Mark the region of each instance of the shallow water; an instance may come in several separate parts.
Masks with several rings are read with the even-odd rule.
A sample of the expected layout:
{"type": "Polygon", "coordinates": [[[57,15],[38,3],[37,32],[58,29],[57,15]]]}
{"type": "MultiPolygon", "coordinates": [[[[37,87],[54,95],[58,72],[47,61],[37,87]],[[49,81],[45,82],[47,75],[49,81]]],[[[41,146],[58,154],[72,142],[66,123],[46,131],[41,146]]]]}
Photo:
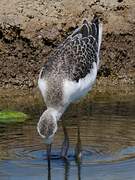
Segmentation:
{"type": "MultiPolygon", "coordinates": [[[[46,147],[42,140],[36,132],[36,123],[43,109],[37,105],[27,108],[27,112],[32,116],[26,123],[8,125],[0,124],[0,180],[67,180],[128,180],[135,180],[135,108],[134,97],[129,97],[118,99],[111,101],[101,96],[100,99],[91,101],[87,100],[83,100],[81,103],[72,105],[68,110],[63,117],[70,139],[70,148],[68,154],[68,160],[56,159],[52,159],[49,164],[46,159],[46,147]],[[82,153],[82,157],[79,161],[75,157],[75,150],[77,141],[82,153]],[[35,113],[31,112],[35,109],[35,113]]],[[[52,157],[59,157],[61,144],[62,144],[63,136],[61,124],[59,122],[59,128],[54,140],[54,144],[52,148],[52,157]]],[[[17,111],[19,109],[18,105],[17,111]]]]}

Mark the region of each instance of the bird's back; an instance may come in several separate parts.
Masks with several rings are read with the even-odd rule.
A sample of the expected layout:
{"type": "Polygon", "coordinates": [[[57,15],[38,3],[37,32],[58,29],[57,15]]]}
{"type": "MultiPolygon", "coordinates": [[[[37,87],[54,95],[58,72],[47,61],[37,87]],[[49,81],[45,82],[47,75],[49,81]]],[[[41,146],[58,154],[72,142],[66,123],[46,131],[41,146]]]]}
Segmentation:
{"type": "Polygon", "coordinates": [[[56,50],[51,54],[45,63],[41,73],[40,72],[41,78],[46,77],[44,78],[49,77],[53,75],[56,76],[60,74],[69,78],[77,81],[81,78],[84,78],[89,72],[92,67],[92,62],[96,62],[98,67],[99,63],[99,53],[101,41],[102,32],[101,25],[97,17],[93,18],[93,19],[89,25],[88,20],[84,20],[82,26],[76,29],[64,42],[60,44],[56,50]]]}

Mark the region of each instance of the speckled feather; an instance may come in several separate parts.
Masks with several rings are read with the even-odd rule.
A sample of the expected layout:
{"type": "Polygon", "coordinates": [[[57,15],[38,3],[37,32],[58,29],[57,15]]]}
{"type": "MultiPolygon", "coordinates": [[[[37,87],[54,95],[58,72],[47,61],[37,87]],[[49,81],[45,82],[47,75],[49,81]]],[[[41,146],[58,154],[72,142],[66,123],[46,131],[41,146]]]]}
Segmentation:
{"type": "Polygon", "coordinates": [[[42,138],[44,138],[46,144],[52,143],[54,134],[57,130],[57,121],[59,121],[62,115],[66,109],[69,105],[71,103],[83,96],[89,91],[90,91],[96,79],[99,62],[99,53],[101,41],[102,33],[102,29],[99,23],[98,18],[94,18],[90,24],[84,19],[82,26],[78,28],[61,44],[58,47],[50,56],[47,60],[43,68],[41,69],[38,82],[39,88],[45,101],[47,108],[43,113],[40,118],[39,123],[38,121],[37,128],[38,132],[42,138]]]}
{"type": "Polygon", "coordinates": [[[92,67],[92,62],[97,62],[98,50],[98,21],[96,18],[95,21],[93,20],[92,24],[87,24],[89,23],[85,20],[84,19],[83,25],[70,35],[55,51],[48,59],[45,64],[42,70],[41,77],[46,77],[46,78],[53,75],[55,76],[60,75],[64,76],[69,79],[77,81],[81,78],[84,78],[90,71],[92,67]]]}
{"type": "MultiPolygon", "coordinates": [[[[96,63],[98,67],[98,65],[99,57],[98,59],[100,46],[99,37],[99,22],[97,17],[92,20],[91,24],[88,23],[87,20],[84,20],[82,26],[78,28],[61,44],[58,47],[49,57],[41,70],[39,80],[43,79],[47,83],[46,96],[42,93],[43,96],[46,102],[46,105],[51,107],[54,105],[61,105],[63,96],[63,84],[62,82],[67,79],[67,80],[72,81],[78,83],[80,79],[84,79],[90,73],[93,68],[93,63],[96,63]]],[[[41,91],[43,91],[41,86],[41,91]]]]}

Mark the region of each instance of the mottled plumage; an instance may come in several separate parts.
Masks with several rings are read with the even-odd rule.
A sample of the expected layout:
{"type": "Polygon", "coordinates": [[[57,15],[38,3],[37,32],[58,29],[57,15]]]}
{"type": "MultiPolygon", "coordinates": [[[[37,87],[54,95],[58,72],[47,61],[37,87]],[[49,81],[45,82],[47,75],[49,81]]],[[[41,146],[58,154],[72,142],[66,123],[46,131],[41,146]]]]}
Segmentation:
{"type": "Polygon", "coordinates": [[[97,63],[98,59],[98,49],[100,45],[98,41],[99,32],[98,31],[99,27],[99,23],[97,18],[95,18],[92,22],[92,24],[88,24],[87,20],[83,20],[83,25],[72,33],[55,51],[48,59],[45,64],[42,70],[41,77],[42,78],[46,77],[46,78],[53,74],[54,75],[61,75],[71,80],[79,81],[80,78],[84,78],[90,71],[92,67],[92,63],[95,62],[97,63]]]}
{"type": "Polygon", "coordinates": [[[101,26],[97,17],[95,17],[89,25],[88,20],[84,20],[80,28],[78,28],[61,44],[58,47],[49,57],[43,67],[40,73],[39,78],[38,84],[48,109],[52,108],[59,114],[59,118],[56,118],[58,121],[61,116],[69,104],[75,100],[86,94],[92,87],[95,81],[99,64],[99,53],[101,41],[102,31],[101,26]]]}

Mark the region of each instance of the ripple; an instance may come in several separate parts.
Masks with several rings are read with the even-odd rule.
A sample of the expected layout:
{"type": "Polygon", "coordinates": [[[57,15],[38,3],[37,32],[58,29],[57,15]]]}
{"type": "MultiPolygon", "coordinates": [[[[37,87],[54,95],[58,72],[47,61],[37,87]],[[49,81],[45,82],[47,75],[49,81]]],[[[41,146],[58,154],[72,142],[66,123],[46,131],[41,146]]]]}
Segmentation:
{"type": "Polygon", "coordinates": [[[134,171],[135,167],[135,121],[133,113],[129,109],[129,103],[123,104],[117,104],[115,109],[115,104],[108,106],[108,104],[101,102],[101,108],[99,104],[93,106],[93,114],[91,110],[87,112],[83,107],[80,113],[74,115],[76,109],[73,109],[67,117],[64,117],[70,140],[70,147],[68,154],[68,160],[66,161],[60,159],[60,148],[63,138],[63,134],[61,125],[59,122],[59,128],[55,138],[51,153],[52,155],[50,164],[48,163],[45,145],[37,133],[35,121],[29,121],[23,124],[10,126],[5,125],[1,125],[0,138],[1,138],[0,145],[0,179],[4,180],[4,177],[12,177],[11,179],[31,180],[36,179],[40,180],[49,178],[50,176],[55,177],[49,179],[60,179],[58,180],[68,179],[72,180],[77,179],[82,179],[95,180],[93,179],[108,180],[117,179],[122,180],[127,179],[134,180],[135,175],[134,171]],[[80,161],[75,158],[75,149],[76,143],[80,143],[79,146],[82,150],[82,157],[80,161]],[[79,128],[81,133],[77,133],[79,128]],[[79,121],[79,127],[77,124],[79,121]]]}
{"type": "MultiPolygon", "coordinates": [[[[89,147],[85,148],[82,149],[81,154],[82,154],[81,158],[81,162],[83,165],[94,164],[109,164],[118,163],[123,161],[135,159],[135,146],[131,147],[128,147],[120,150],[116,152],[111,153],[107,153],[103,152],[96,148],[94,149],[89,147]]],[[[27,149],[21,148],[11,149],[13,150],[9,151],[9,154],[11,154],[11,159],[16,160],[31,161],[31,163],[35,161],[35,162],[37,161],[38,163],[44,161],[44,162],[47,161],[47,154],[46,150],[38,148],[32,147],[27,149]]],[[[57,148],[53,149],[52,148],[51,156],[51,160],[54,161],[64,161],[60,158],[60,154],[61,150],[59,148],[55,149],[57,148]]],[[[75,165],[76,163],[76,159],[75,152],[74,148],[70,148],[68,152],[68,161],[72,164],[70,165],[75,165]]]]}
{"type": "Polygon", "coordinates": [[[30,179],[27,177],[37,177],[42,180],[42,175],[46,176],[46,174],[51,173],[51,176],[57,176],[58,178],[58,174],[63,174],[64,171],[65,173],[65,177],[70,176],[71,173],[74,176],[70,179],[75,179],[76,177],[77,172],[78,174],[78,178],[80,177],[79,173],[83,175],[80,175],[85,178],[87,174],[87,176],[93,176],[93,173],[95,173],[93,178],[98,177],[100,177],[100,175],[104,176],[106,173],[106,177],[103,178],[103,180],[109,180],[109,173],[114,171],[116,174],[116,176],[125,177],[129,175],[129,172],[133,174],[134,173],[135,163],[135,147],[129,147],[118,151],[113,154],[109,154],[99,151],[99,147],[97,148],[84,147],[82,151],[82,158],[80,162],[76,161],[75,157],[74,148],[70,148],[69,151],[68,155],[68,159],[69,160],[65,161],[59,158],[60,153],[60,149],[56,148],[52,150],[52,156],[51,163],[48,167],[48,161],[44,159],[47,157],[46,151],[44,149],[40,149],[37,145],[36,147],[32,146],[34,147],[24,148],[16,148],[9,151],[9,154],[12,154],[13,159],[0,161],[0,177],[8,176],[15,177],[13,178],[22,176],[27,179],[30,179]],[[124,175],[118,173],[123,173],[123,169],[124,171],[124,175]],[[126,173],[125,175],[126,171],[128,171],[127,174],[126,173]]]}

